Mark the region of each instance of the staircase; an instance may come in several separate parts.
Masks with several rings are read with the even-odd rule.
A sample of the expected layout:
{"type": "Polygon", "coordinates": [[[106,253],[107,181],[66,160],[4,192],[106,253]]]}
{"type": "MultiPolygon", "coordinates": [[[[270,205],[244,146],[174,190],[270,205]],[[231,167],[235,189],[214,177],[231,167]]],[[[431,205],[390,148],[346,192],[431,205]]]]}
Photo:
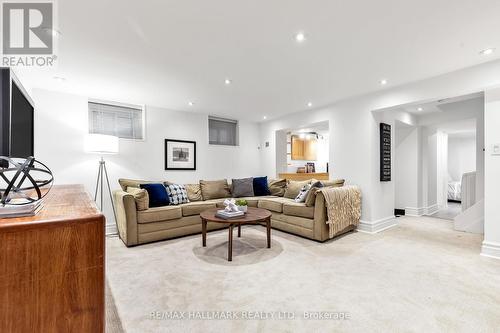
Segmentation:
{"type": "Polygon", "coordinates": [[[454,229],[458,231],[462,231],[467,232],[478,234],[484,234],[484,200],[480,200],[480,201],[471,206],[454,218],[454,229]]]}
{"type": "Polygon", "coordinates": [[[462,212],[466,211],[469,207],[473,206],[476,202],[476,172],[469,172],[462,175],[461,184],[461,198],[462,212]]]}

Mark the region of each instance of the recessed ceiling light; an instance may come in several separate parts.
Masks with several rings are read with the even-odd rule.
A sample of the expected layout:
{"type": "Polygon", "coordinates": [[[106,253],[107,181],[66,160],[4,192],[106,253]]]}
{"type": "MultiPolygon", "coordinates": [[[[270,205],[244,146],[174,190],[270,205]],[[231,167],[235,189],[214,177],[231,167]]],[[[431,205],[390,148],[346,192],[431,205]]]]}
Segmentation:
{"type": "Polygon", "coordinates": [[[61,76],[53,76],[53,79],[59,81],[59,82],[63,82],[66,81],[66,78],[65,78],[61,76]]]}
{"type": "Polygon", "coordinates": [[[263,119],[266,120],[267,118],[267,116],[263,116],[263,119]]]}
{"type": "Polygon", "coordinates": [[[380,82],[381,85],[385,85],[389,82],[385,79],[381,79],[380,82]]]}
{"type": "Polygon", "coordinates": [[[312,107],[313,103],[312,105],[312,102],[308,102],[307,105],[308,107],[312,107]]]}
{"type": "Polygon", "coordinates": [[[189,101],[188,104],[190,106],[194,106],[195,103],[191,101],[189,101]]]}
{"type": "Polygon", "coordinates": [[[232,82],[233,81],[227,78],[224,80],[225,85],[230,85],[232,82]]]}
{"type": "Polygon", "coordinates": [[[422,107],[418,107],[417,110],[418,111],[423,111],[423,108],[422,107]]]}
{"type": "Polygon", "coordinates": [[[300,32],[295,35],[295,40],[300,43],[305,41],[306,37],[304,33],[302,32],[300,32]]]}
{"type": "Polygon", "coordinates": [[[479,53],[482,55],[488,55],[492,54],[495,50],[494,48],[486,48],[488,49],[481,50],[479,53]]]}

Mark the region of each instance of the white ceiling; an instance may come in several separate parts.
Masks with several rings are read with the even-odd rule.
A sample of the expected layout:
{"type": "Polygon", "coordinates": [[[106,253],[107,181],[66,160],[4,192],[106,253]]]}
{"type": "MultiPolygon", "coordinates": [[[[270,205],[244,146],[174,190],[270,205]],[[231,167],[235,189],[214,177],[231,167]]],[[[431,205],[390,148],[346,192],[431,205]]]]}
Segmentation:
{"type": "Polygon", "coordinates": [[[451,137],[475,137],[476,133],[476,119],[467,119],[465,120],[451,122],[439,125],[439,130],[445,132],[451,137]]]}
{"type": "Polygon", "coordinates": [[[417,102],[402,106],[401,109],[406,112],[411,113],[417,116],[420,116],[432,113],[448,111],[448,110],[453,109],[456,103],[460,103],[465,101],[469,101],[475,99],[482,99],[484,93],[480,92],[461,96],[453,97],[421,103],[417,102]]]}
{"type": "Polygon", "coordinates": [[[322,134],[328,134],[329,130],[329,122],[327,121],[323,121],[321,122],[310,124],[305,124],[301,127],[285,129],[284,131],[295,133],[303,133],[314,132],[322,134]]]}
{"type": "Polygon", "coordinates": [[[201,1],[187,0],[178,1],[86,0],[59,0],[59,36],[58,69],[50,71],[23,70],[19,74],[29,86],[70,92],[95,98],[128,103],[145,104],[180,110],[188,110],[257,121],[307,109],[306,102],[311,101],[314,108],[348,97],[422,79],[499,58],[500,50],[489,56],[479,55],[480,50],[491,47],[500,48],[500,0],[382,0],[266,1],[258,0],[248,1],[226,0],[201,1]],[[302,30],[308,39],[302,44],[295,43],[294,34],[302,30]],[[60,82],[53,79],[54,75],[66,77],[66,81],[60,82]],[[223,83],[226,76],[234,82],[228,86],[223,83]],[[389,83],[383,87],[378,82],[385,77],[389,83]],[[189,108],[188,101],[194,101],[195,105],[189,108]]]}

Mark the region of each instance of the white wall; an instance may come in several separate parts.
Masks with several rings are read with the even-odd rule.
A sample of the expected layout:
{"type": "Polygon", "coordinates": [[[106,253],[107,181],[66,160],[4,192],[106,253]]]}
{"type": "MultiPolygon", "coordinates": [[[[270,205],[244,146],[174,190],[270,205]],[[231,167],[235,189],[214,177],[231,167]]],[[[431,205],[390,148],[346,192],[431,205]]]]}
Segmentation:
{"type": "Polygon", "coordinates": [[[423,146],[428,148],[423,150],[426,157],[425,160],[427,173],[427,177],[422,180],[427,186],[427,197],[424,202],[424,206],[427,214],[429,209],[437,209],[438,199],[437,195],[438,191],[438,168],[437,170],[438,162],[438,133],[435,131],[427,132],[428,135],[424,135],[423,137],[427,142],[423,146]]]}
{"type": "MultiPolygon", "coordinates": [[[[179,182],[190,181],[200,178],[212,178],[253,175],[258,172],[270,176],[276,176],[276,131],[282,129],[297,128],[306,123],[329,121],[330,163],[331,178],[345,178],[350,184],[358,184],[363,191],[362,208],[362,220],[371,225],[377,225],[378,221],[392,217],[395,199],[395,182],[379,182],[379,120],[373,111],[405,104],[458,96],[486,90],[485,133],[487,150],[495,142],[500,142],[500,89],[487,90],[491,87],[500,86],[500,61],[495,61],[426,80],[393,88],[387,86],[385,90],[339,102],[318,109],[301,112],[265,122],[260,125],[260,142],[251,135],[258,129],[255,124],[242,124],[240,135],[243,139],[239,148],[210,147],[200,143],[198,161],[200,170],[191,173],[187,172],[166,173],[163,169],[163,137],[175,137],[207,142],[206,116],[151,108],[148,118],[147,142],[143,143],[123,143],[122,154],[109,157],[109,166],[112,177],[125,176],[170,179],[177,178],[179,182]],[[256,148],[260,144],[262,148],[259,153],[256,148]],[[269,148],[264,145],[265,141],[270,143],[269,148]],[[226,155],[232,151],[235,155],[226,155]]],[[[79,182],[92,189],[98,158],[82,154],[82,145],[86,121],[86,98],[49,92],[35,91],[34,96],[37,106],[35,151],[39,159],[45,162],[55,171],[56,183],[79,182]]],[[[500,157],[487,154],[485,161],[485,244],[500,244],[500,212],[497,207],[500,197],[500,157]]]]}
{"type": "Polygon", "coordinates": [[[476,170],[476,160],[478,167],[478,182],[476,186],[482,194],[483,170],[482,163],[484,156],[482,149],[484,106],[484,100],[481,96],[473,99],[441,105],[443,111],[419,115],[413,115],[413,119],[405,120],[405,112],[394,110],[385,111],[384,119],[391,118],[398,120],[402,125],[396,126],[395,153],[395,180],[396,208],[406,208],[408,215],[432,214],[439,207],[445,207],[447,203],[448,161],[448,152],[446,136],[447,131],[461,129],[465,124],[476,123],[475,127],[481,147],[479,151],[474,147],[468,162],[474,164],[472,170],[476,170]],[[413,137],[406,138],[404,126],[412,126],[410,130],[418,129],[419,142],[415,143],[410,141],[413,137]],[[398,130],[403,132],[403,137],[398,136],[398,130]],[[418,181],[418,186],[412,183],[418,181]],[[418,198],[413,197],[418,193],[418,198]],[[414,154],[418,155],[414,158],[414,154]]]}
{"type": "Polygon", "coordinates": [[[500,87],[485,91],[485,146],[486,150],[485,159],[485,177],[484,200],[485,221],[484,228],[484,239],[481,254],[500,258],[500,211],[499,207],[500,199],[500,155],[493,155],[493,144],[500,144],[500,87]]]}
{"type": "Polygon", "coordinates": [[[420,179],[419,175],[420,161],[419,149],[420,141],[420,127],[397,125],[397,122],[395,127],[394,158],[394,167],[395,197],[395,208],[401,209],[414,208],[420,207],[419,202],[420,191],[419,190],[420,179]]]}
{"type": "MultiPolygon", "coordinates": [[[[287,164],[288,158],[288,138],[287,140],[288,135],[286,129],[281,131],[276,131],[275,139],[276,153],[276,174],[280,173],[284,173],[288,172],[288,168],[287,164]]],[[[264,144],[262,149],[266,149],[264,144]]],[[[277,175],[273,175],[272,179],[273,178],[277,175]]]]}
{"type": "MultiPolygon", "coordinates": [[[[363,190],[370,187],[370,168],[366,168],[366,159],[370,159],[371,152],[369,135],[373,129],[374,121],[368,117],[363,117],[365,108],[354,105],[348,108],[349,112],[342,105],[310,112],[305,115],[301,113],[292,114],[288,116],[261,124],[260,134],[262,146],[264,142],[269,141],[271,145],[261,150],[261,171],[270,177],[277,177],[276,160],[276,132],[284,129],[299,128],[306,123],[317,123],[329,120],[329,147],[330,179],[345,178],[350,184],[359,184],[363,190]]],[[[369,192],[364,192],[362,212],[365,217],[369,215],[370,208],[369,192]]]]}
{"type": "MultiPolygon", "coordinates": [[[[275,131],[282,129],[299,127],[304,123],[329,121],[330,127],[330,169],[332,178],[346,178],[349,183],[359,184],[363,192],[362,207],[362,220],[369,223],[374,224],[393,215],[395,189],[394,182],[379,182],[379,119],[371,111],[385,109],[411,103],[430,101],[484,91],[486,87],[500,85],[500,61],[495,61],[433,78],[381,91],[363,96],[356,97],[314,110],[300,112],[262,123],[261,128],[261,142],[270,141],[270,147],[261,149],[261,165],[263,173],[273,177],[276,173],[275,131]]],[[[422,175],[427,171],[422,170],[422,175]]]]}
{"type": "Polygon", "coordinates": [[[437,204],[439,209],[446,208],[447,206],[447,199],[448,177],[448,134],[438,130],[437,137],[437,162],[436,175],[437,197],[437,204]]]}
{"type": "Polygon", "coordinates": [[[475,137],[455,137],[450,135],[448,141],[448,173],[452,181],[460,181],[463,174],[467,172],[471,172],[476,170],[476,141],[475,137]]]}
{"type": "Polygon", "coordinates": [[[447,149],[443,148],[445,143],[439,133],[460,122],[471,120],[475,120],[477,140],[474,159],[476,164],[475,169],[477,173],[476,184],[477,202],[484,197],[484,154],[483,150],[484,138],[484,98],[481,97],[439,106],[444,111],[419,116],[417,123],[423,128],[422,147],[423,160],[425,160],[423,181],[424,195],[427,193],[427,197],[422,200],[425,209],[432,208],[436,205],[443,207],[447,205],[446,194],[446,188],[448,179],[446,161],[444,158],[448,156],[447,149]],[[437,135],[436,140],[430,139],[432,135],[437,135]],[[428,157],[424,155],[427,154],[436,154],[428,157]],[[435,149],[428,145],[437,145],[435,149]],[[433,193],[438,190],[437,196],[433,193]],[[435,172],[434,168],[438,168],[435,172]]]}
{"type": "Polygon", "coordinates": [[[422,117],[419,121],[419,125],[426,126],[433,128],[438,128],[451,122],[470,119],[475,119],[476,125],[476,193],[476,200],[479,201],[484,197],[484,150],[484,104],[485,106],[484,98],[477,98],[461,102],[452,103],[442,106],[445,112],[432,114],[422,117]]]}
{"type": "MultiPolygon", "coordinates": [[[[168,180],[181,183],[196,182],[200,179],[216,179],[255,176],[260,175],[258,125],[254,123],[240,122],[239,127],[240,143],[238,147],[208,145],[208,122],[206,114],[175,111],[152,107],[146,107],[146,137],[145,141],[120,140],[120,154],[105,156],[112,189],[119,189],[117,178],[133,178],[159,180],[168,180]],[[197,141],[197,171],[164,171],[164,142],[165,138],[197,141]]],[[[35,156],[50,167],[55,176],[55,184],[81,183],[85,185],[87,190],[93,193],[97,174],[99,156],[84,153],[84,139],[88,130],[88,118],[87,97],[41,90],[34,90],[32,95],[36,105],[35,118],[35,156]]],[[[114,225],[112,210],[105,210],[109,225],[114,225]]],[[[109,199],[104,205],[110,207],[109,199]]]]}

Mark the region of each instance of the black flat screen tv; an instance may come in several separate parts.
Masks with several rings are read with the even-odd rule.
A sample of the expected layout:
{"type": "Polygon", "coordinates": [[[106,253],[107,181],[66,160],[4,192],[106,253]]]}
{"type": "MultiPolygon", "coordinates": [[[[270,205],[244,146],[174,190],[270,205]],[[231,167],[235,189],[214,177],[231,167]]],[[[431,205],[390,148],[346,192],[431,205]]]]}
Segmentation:
{"type": "Polygon", "coordinates": [[[9,68],[0,68],[0,156],[20,158],[25,158],[34,155],[34,104],[25,90],[13,73],[9,68]]]}

